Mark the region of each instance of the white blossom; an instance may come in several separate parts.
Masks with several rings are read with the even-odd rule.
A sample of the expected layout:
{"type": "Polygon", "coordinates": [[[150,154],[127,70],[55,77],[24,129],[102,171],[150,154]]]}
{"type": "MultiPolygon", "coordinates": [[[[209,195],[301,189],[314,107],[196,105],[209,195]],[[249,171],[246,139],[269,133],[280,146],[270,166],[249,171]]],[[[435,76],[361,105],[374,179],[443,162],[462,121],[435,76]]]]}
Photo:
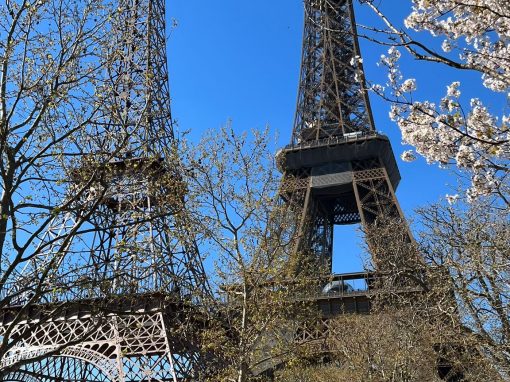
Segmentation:
{"type": "MultiPolygon", "coordinates": [[[[413,100],[408,93],[417,91],[417,82],[413,79],[404,79],[400,66],[401,51],[392,45],[386,54],[381,56],[379,65],[386,68],[388,77],[386,86],[372,87],[392,101],[389,116],[401,130],[403,143],[414,147],[414,151],[408,150],[401,155],[403,160],[415,160],[415,152],[423,156],[430,163],[435,163],[442,167],[455,166],[472,181],[465,191],[468,201],[484,196],[499,195],[510,202],[510,115],[501,113],[494,105],[494,101],[486,102],[475,97],[468,103],[461,98],[461,83],[454,78],[442,96],[438,97],[439,101],[419,99],[419,92],[413,93],[413,100]]],[[[480,83],[491,91],[505,94],[510,98],[510,14],[509,1],[495,0],[472,1],[444,0],[411,0],[413,5],[411,12],[404,22],[405,26],[418,32],[423,31],[438,37],[445,59],[443,63],[448,66],[461,67],[480,74],[480,83]]],[[[435,56],[419,51],[433,61],[438,60],[435,56]]],[[[390,37],[387,43],[395,45],[395,40],[390,37]]],[[[391,37],[396,33],[395,29],[388,32],[391,37]]],[[[419,59],[425,56],[414,55],[419,59]]]]}
{"type": "Polygon", "coordinates": [[[414,79],[406,79],[402,84],[400,88],[401,92],[411,92],[416,90],[416,80],[414,79]]]}
{"type": "Polygon", "coordinates": [[[465,168],[476,163],[476,154],[474,150],[472,145],[470,145],[462,144],[458,149],[455,158],[456,161],[458,166],[462,168],[465,168]]]}
{"type": "Polygon", "coordinates": [[[363,63],[363,59],[360,56],[356,55],[357,56],[353,56],[350,61],[350,65],[353,66],[357,67],[358,65],[363,63]]]}
{"type": "Polygon", "coordinates": [[[385,87],[378,84],[374,84],[371,86],[371,90],[377,93],[381,94],[385,91],[385,87]]]}
{"type": "Polygon", "coordinates": [[[459,81],[455,81],[447,87],[447,95],[448,97],[459,98],[461,93],[458,89],[460,85],[460,83],[459,81]]]}
{"type": "Polygon", "coordinates": [[[405,150],[401,155],[401,159],[406,162],[411,162],[417,159],[416,158],[416,157],[413,151],[414,150],[405,150]]]}
{"type": "Polygon", "coordinates": [[[459,198],[459,195],[457,194],[452,195],[446,194],[445,197],[448,203],[448,204],[452,205],[456,203],[459,198]]]}
{"type": "Polygon", "coordinates": [[[507,1],[495,0],[471,1],[460,2],[456,0],[413,0],[413,6],[411,14],[405,20],[406,27],[418,31],[427,31],[434,36],[445,36],[442,45],[443,52],[450,52],[454,49],[461,55],[469,66],[483,74],[483,85],[494,91],[507,91],[510,84],[510,63],[508,59],[510,55],[510,11],[507,1]],[[463,41],[467,46],[458,43],[463,41]]]}
{"type": "Polygon", "coordinates": [[[441,46],[444,52],[450,52],[452,50],[452,46],[450,41],[448,40],[444,40],[441,46]]]}
{"type": "Polygon", "coordinates": [[[454,110],[458,109],[459,105],[459,103],[455,101],[448,97],[445,97],[441,99],[441,101],[440,106],[443,111],[453,112],[454,110]]]}
{"type": "Polygon", "coordinates": [[[398,62],[401,56],[399,50],[392,46],[388,51],[388,55],[381,55],[380,63],[388,68],[388,81],[389,85],[394,87],[398,84],[402,77],[398,68],[398,62]]]}

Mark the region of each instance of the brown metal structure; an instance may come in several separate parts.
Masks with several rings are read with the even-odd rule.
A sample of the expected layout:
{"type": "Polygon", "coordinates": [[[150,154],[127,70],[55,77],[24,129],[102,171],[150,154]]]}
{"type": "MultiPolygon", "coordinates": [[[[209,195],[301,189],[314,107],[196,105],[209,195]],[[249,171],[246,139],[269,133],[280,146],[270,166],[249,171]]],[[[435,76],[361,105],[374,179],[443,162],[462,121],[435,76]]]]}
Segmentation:
{"type": "MultiPolygon", "coordinates": [[[[305,13],[301,70],[296,113],[291,142],[277,154],[277,163],[283,175],[280,187],[280,196],[295,218],[297,234],[292,260],[292,273],[321,281],[314,292],[307,290],[304,296],[297,297],[317,305],[321,314],[320,323],[303,324],[298,331],[295,339],[298,344],[324,344],[327,338],[342,338],[341,327],[330,318],[343,314],[368,314],[371,310],[371,299],[387,276],[404,271],[412,273],[414,277],[423,277],[423,264],[413,251],[407,251],[413,239],[394,194],[401,178],[389,138],[376,131],[366,87],[352,0],[304,0],[305,13]],[[332,275],[333,240],[334,226],[360,223],[367,227],[390,222],[397,223],[396,227],[403,228],[398,232],[381,234],[376,238],[366,235],[367,245],[376,250],[373,259],[374,271],[332,275]]],[[[424,290],[415,282],[399,279],[389,281],[395,294],[415,296],[424,290]]],[[[444,365],[439,368],[440,372],[452,368],[444,365]]]]}
{"type": "MultiPolygon", "coordinates": [[[[376,269],[372,271],[332,276],[333,240],[334,226],[361,223],[368,227],[380,221],[400,221],[405,232],[390,240],[409,244],[413,240],[395,195],[401,176],[388,138],[376,131],[367,91],[357,34],[352,0],[304,0],[305,10],[302,61],[296,113],[291,142],[277,154],[277,163],[283,175],[279,194],[295,218],[297,234],[292,260],[292,273],[321,280],[315,293],[305,298],[317,305],[322,315],[321,323],[304,324],[297,334],[297,343],[323,342],[325,338],[335,335],[337,329],[329,318],[345,313],[368,314],[371,309],[371,299],[377,288],[376,276],[389,271],[395,262],[382,252],[372,259],[376,269]]],[[[367,237],[368,246],[374,246],[367,237]]]]}
{"type": "MultiPolygon", "coordinates": [[[[305,0],[305,19],[301,74],[296,114],[291,143],[278,153],[277,159],[283,175],[280,193],[285,202],[289,204],[297,216],[298,242],[295,248],[295,271],[299,272],[303,263],[311,264],[323,274],[331,273],[333,242],[333,225],[358,223],[371,224],[381,217],[404,219],[394,192],[401,178],[389,139],[375,130],[369,99],[366,90],[361,56],[357,38],[352,0],[305,0]]],[[[378,266],[383,267],[384,259],[380,259],[378,266]]]]}
{"type": "Polygon", "coordinates": [[[7,335],[19,339],[0,360],[0,380],[5,381],[49,382],[100,381],[173,381],[194,380],[203,365],[194,338],[199,319],[191,313],[202,295],[209,293],[200,257],[185,214],[185,188],[181,180],[181,169],[175,150],[167,72],[164,0],[119,0],[117,12],[113,12],[111,41],[101,47],[112,63],[105,75],[110,84],[105,91],[104,117],[91,126],[81,143],[83,150],[69,179],[68,195],[74,201],[73,190],[89,185],[87,191],[68,210],[58,211],[41,238],[33,259],[10,283],[1,285],[0,339],[7,335]],[[54,265],[49,275],[39,275],[51,261],[54,265]],[[32,301],[33,291],[43,288],[37,301],[32,301]],[[13,364],[22,366],[12,370],[13,364]]]}

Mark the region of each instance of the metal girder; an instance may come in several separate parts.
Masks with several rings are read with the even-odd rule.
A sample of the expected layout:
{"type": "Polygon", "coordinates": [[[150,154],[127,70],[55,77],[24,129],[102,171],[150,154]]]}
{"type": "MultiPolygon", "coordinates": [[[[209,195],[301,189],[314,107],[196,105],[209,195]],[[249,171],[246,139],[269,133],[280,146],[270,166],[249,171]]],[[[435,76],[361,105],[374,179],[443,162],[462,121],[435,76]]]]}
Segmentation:
{"type": "MultiPolygon", "coordinates": [[[[299,298],[317,307],[321,318],[298,323],[294,338],[295,342],[317,352],[319,360],[326,353],[333,350],[331,340],[342,341],[346,329],[334,317],[343,314],[370,314],[374,295],[380,294],[381,286],[388,285],[395,294],[423,294],[423,263],[413,246],[413,239],[395,195],[400,176],[394,154],[388,138],[376,132],[367,93],[354,17],[353,0],[304,0],[305,15],[301,72],[295,120],[290,144],[278,152],[276,159],[279,169],[283,174],[279,191],[281,202],[288,206],[287,210],[295,225],[296,238],[289,268],[293,275],[317,284],[318,288],[308,288],[299,298]],[[355,287],[354,282],[361,274],[332,275],[333,237],[334,225],[362,223],[367,228],[365,238],[370,249],[375,269],[366,274],[366,288],[355,287]]],[[[269,368],[265,373],[270,376],[269,368]]]]}
{"type": "MultiPolygon", "coordinates": [[[[404,218],[395,195],[393,188],[384,167],[378,167],[369,169],[350,172],[350,183],[346,185],[333,184],[326,188],[327,192],[322,189],[318,191],[312,187],[311,175],[296,179],[296,174],[284,175],[280,192],[285,203],[292,203],[298,233],[295,248],[296,257],[302,262],[315,265],[314,269],[319,270],[323,273],[331,272],[333,249],[333,226],[337,224],[351,224],[355,223],[372,224],[379,218],[393,218],[403,222],[404,218]]],[[[412,240],[410,232],[408,232],[407,242],[412,240]]]]}
{"type": "Polygon", "coordinates": [[[48,279],[42,303],[97,298],[113,295],[125,295],[158,291],[189,297],[197,292],[207,293],[206,277],[185,210],[185,186],[182,181],[180,160],[175,155],[166,59],[165,16],[164,0],[119,0],[118,13],[114,13],[111,39],[103,48],[112,61],[106,76],[111,83],[112,91],[105,94],[104,119],[95,122],[83,143],[84,153],[76,164],[67,194],[72,203],[68,211],[57,212],[40,240],[34,259],[14,282],[8,293],[16,296],[11,304],[22,304],[30,298],[30,286],[39,277],[32,277],[52,263],[55,270],[48,279]],[[78,201],[73,190],[88,187],[78,201]]]}
{"type": "Polygon", "coordinates": [[[111,63],[104,74],[109,85],[104,90],[101,118],[91,125],[78,143],[80,149],[63,200],[73,200],[68,210],[54,212],[54,217],[42,234],[33,261],[2,288],[2,299],[7,303],[0,322],[0,334],[19,339],[0,360],[0,374],[19,360],[24,365],[7,376],[21,380],[98,382],[115,381],[180,381],[193,379],[202,367],[194,336],[196,328],[183,306],[196,304],[201,297],[210,293],[201,259],[185,210],[185,186],[182,180],[182,167],[178,158],[171,114],[166,51],[165,0],[118,0],[118,7],[111,17],[112,38],[101,42],[100,48],[111,63]],[[152,309],[135,304],[146,301],[161,301],[160,309],[152,309]],[[79,311],[81,305],[95,307],[87,312],[79,311]],[[132,304],[137,309],[123,310],[122,304],[132,304]],[[41,295],[35,303],[31,300],[36,290],[41,295]],[[26,303],[36,308],[24,312],[26,303]],[[76,189],[86,189],[76,198],[76,189]],[[16,318],[17,312],[23,312],[23,319],[16,318]],[[50,264],[49,274],[41,276],[50,264]]]}
{"type": "Polygon", "coordinates": [[[19,369],[8,375],[21,375],[34,377],[41,381],[78,381],[103,382],[142,381],[146,380],[175,382],[194,378],[199,370],[199,355],[192,345],[192,339],[185,338],[183,334],[171,334],[170,327],[177,326],[176,317],[172,318],[162,312],[135,312],[116,316],[111,315],[100,320],[92,318],[84,319],[58,319],[38,326],[18,324],[14,331],[28,331],[27,327],[34,328],[24,339],[22,344],[12,349],[0,362],[0,371],[20,361],[30,361],[19,369]],[[65,345],[82,336],[80,343],[72,346],[65,345]]]}

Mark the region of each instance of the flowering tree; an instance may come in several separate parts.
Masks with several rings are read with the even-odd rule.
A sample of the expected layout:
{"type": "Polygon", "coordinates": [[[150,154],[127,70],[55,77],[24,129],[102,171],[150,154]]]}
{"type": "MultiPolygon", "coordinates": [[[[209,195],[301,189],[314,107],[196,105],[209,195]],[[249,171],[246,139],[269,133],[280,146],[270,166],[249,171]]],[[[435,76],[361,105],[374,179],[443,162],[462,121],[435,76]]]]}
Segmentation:
{"type": "MultiPolygon", "coordinates": [[[[457,206],[433,205],[418,211],[419,216],[424,228],[419,241],[425,260],[435,268],[442,270],[449,275],[448,282],[444,281],[443,294],[449,292],[454,293],[456,304],[455,309],[441,309],[452,323],[460,317],[463,329],[462,340],[470,344],[469,348],[474,349],[488,361],[487,366],[494,370],[506,381],[510,376],[510,310],[509,302],[510,290],[510,254],[508,247],[510,232],[508,210],[502,212],[492,209],[485,203],[475,202],[464,210],[457,206]]],[[[455,340],[460,341],[460,334],[455,340]]]]}
{"type": "MultiPolygon", "coordinates": [[[[388,81],[386,86],[372,85],[372,89],[378,94],[391,102],[390,118],[396,122],[402,133],[404,143],[409,144],[430,163],[437,163],[442,166],[455,166],[471,179],[465,194],[469,202],[482,196],[497,196],[506,206],[510,205],[508,180],[510,168],[510,113],[504,110],[497,112],[491,111],[484,100],[474,97],[468,103],[461,100],[462,82],[453,80],[440,100],[416,100],[417,81],[412,78],[405,79],[400,69],[399,60],[404,51],[417,60],[448,66],[455,69],[479,72],[484,87],[501,96],[510,96],[510,4],[502,0],[412,0],[412,10],[401,27],[389,19],[375,2],[365,0],[361,2],[372,9],[384,22],[384,30],[365,27],[366,37],[373,41],[389,46],[388,54],[381,57],[381,64],[388,69],[388,81]],[[426,38],[427,44],[419,41],[417,32],[429,32],[434,38],[426,38]],[[437,38],[437,47],[433,45],[437,38]]],[[[403,153],[402,159],[408,161],[415,160],[414,152],[410,150],[403,153]]]]}
{"type": "Polygon", "coordinates": [[[288,213],[285,205],[276,203],[280,176],[277,172],[267,130],[238,135],[229,125],[220,131],[209,131],[198,145],[184,153],[188,160],[190,170],[187,182],[189,189],[188,208],[192,208],[196,223],[195,232],[201,233],[199,243],[202,255],[209,254],[215,261],[209,280],[217,296],[206,303],[217,314],[210,318],[208,328],[201,333],[205,350],[218,356],[222,361],[217,370],[210,370],[212,380],[243,382],[281,362],[281,358],[289,359],[296,348],[293,338],[296,323],[309,312],[293,298],[294,288],[304,283],[292,283],[287,270],[288,261],[295,237],[293,216],[288,213]]]}

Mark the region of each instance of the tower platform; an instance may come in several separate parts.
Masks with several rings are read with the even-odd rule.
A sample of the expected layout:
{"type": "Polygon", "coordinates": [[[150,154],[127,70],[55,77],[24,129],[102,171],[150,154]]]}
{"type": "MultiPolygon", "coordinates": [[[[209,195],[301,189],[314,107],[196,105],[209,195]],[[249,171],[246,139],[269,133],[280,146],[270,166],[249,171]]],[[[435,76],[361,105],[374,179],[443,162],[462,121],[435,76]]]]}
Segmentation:
{"type": "Polygon", "coordinates": [[[315,177],[324,176],[334,177],[338,173],[339,181],[352,179],[353,163],[377,159],[386,170],[394,191],[398,187],[401,177],[393,152],[391,144],[387,136],[374,132],[359,132],[331,138],[288,145],[277,153],[277,162],[280,172],[294,172],[305,169],[310,169],[315,177]]]}

